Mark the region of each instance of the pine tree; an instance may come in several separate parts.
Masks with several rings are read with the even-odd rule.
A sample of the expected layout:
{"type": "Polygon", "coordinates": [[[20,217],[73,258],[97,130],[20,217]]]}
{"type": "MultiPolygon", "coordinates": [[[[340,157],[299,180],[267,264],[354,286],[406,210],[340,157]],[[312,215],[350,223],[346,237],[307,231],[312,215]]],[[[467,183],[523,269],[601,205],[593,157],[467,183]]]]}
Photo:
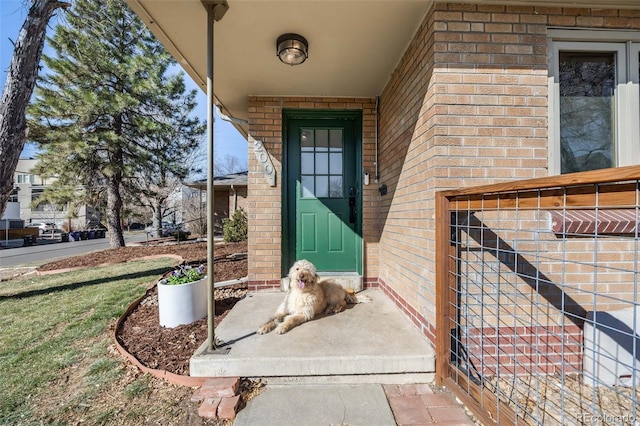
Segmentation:
{"type": "Polygon", "coordinates": [[[56,55],[42,55],[48,71],[39,79],[35,100],[29,108],[30,139],[40,144],[42,150],[38,173],[57,177],[59,186],[82,188],[87,199],[106,193],[106,222],[112,247],[124,246],[121,215],[123,204],[123,188],[126,183],[143,175],[153,178],[153,171],[163,167],[180,177],[186,173],[184,159],[197,145],[204,131],[198,119],[188,118],[195,105],[195,92],[185,93],[183,74],[171,75],[167,72],[176,63],[123,0],[76,0],[68,15],[66,25],[60,24],[49,42],[56,55]]]}

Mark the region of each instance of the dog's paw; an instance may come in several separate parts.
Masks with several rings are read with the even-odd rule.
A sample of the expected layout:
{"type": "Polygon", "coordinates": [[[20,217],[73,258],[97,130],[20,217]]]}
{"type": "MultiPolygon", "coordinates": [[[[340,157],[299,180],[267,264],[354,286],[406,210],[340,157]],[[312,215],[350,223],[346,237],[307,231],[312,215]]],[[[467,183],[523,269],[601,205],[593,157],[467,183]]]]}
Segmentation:
{"type": "Polygon", "coordinates": [[[284,326],[278,326],[275,330],[276,334],[282,335],[288,331],[288,328],[284,326]]]}
{"type": "Polygon", "coordinates": [[[259,334],[261,335],[269,333],[273,328],[270,324],[266,324],[262,326],[257,330],[257,334],[259,334]]]}
{"type": "Polygon", "coordinates": [[[343,311],[344,311],[344,306],[339,305],[335,304],[337,305],[332,305],[328,306],[324,312],[327,315],[331,315],[339,313],[343,311]]]}

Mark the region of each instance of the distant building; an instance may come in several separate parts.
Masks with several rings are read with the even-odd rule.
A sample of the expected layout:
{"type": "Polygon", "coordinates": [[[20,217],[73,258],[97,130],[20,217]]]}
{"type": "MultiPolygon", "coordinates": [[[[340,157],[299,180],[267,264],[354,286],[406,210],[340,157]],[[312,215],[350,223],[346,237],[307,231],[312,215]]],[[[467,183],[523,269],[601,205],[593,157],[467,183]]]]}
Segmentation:
{"type": "MultiPolygon", "coordinates": [[[[247,211],[247,184],[248,172],[244,171],[223,176],[214,177],[214,205],[215,227],[216,232],[221,232],[222,226],[222,219],[231,217],[239,207],[247,211]]],[[[191,212],[190,216],[192,223],[199,213],[206,223],[207,182],[206,179],[192,182],[185,182],[183,192],[183,206],[187,205],[189,199],[199,199],[198,207],[196,212],[191,212]]]]}
{"type": "Polygon", "coordinates": [[[44,190],[56,180],[55,178],[48,178],[35,174],[33,170],[37,164],[38,160],[31,158],[27,159],[19,159],[14,175],[14,187],[8,202],[19,202],[19,218],[23,220],[25,225],[38,222],[52,222],[62,229],[80,230],[96,226],[100,223],[100,216],[97,210],[85,205],[80,206],[70,217],[67,205],[56,205],[45,203],[35,206],[31,203],[37,200],[44,190]]]}

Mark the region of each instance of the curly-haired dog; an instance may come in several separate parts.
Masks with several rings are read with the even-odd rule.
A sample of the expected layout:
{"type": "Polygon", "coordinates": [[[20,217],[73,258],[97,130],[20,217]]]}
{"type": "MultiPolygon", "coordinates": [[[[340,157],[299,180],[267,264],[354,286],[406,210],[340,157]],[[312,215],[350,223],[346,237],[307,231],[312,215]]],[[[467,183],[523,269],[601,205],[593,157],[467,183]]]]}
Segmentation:
{"type": "Polygon", "coordinates": [[[338,313],[345,309],[347,304],[366,303],[372,300],[366,296],[358,296],[346,290],[338,284],[328,279],[320,279],[317,274],[315,266],[307,260],[302,259],[294,263],[289,272],[290,283],[288,293],[272,318],[258,329],[257,334],[265,334],[275,329],[277,334],[282,334],[301,324],[314,318],[316,314],[323,312],[328,313],[338,313]]]}

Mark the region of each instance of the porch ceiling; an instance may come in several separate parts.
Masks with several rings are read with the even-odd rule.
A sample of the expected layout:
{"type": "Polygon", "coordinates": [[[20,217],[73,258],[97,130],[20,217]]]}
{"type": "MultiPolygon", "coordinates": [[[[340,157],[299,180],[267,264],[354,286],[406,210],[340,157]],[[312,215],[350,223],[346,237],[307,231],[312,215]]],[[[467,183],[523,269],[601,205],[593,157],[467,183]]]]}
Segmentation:
{"type": "MultiPolygon", "coordinates": [[[[215,23],[214,72],[216,96],[232,116],[247,119],[247,95],[374,97],[380,93],[428,9],[429,2],[412,0],[340,1],[307,1],[229,0],[229,9],[221,21],[215,23]],[[280,62],[276,55],[276,39],[283,33],[297,33],[305,37],[309,44],[309,58],[302,65],[291,67],[280,62]]],[[[127,0],[131,7],[173,55],[190,76],[206,91],[206,11],[199,0],[127,0]]]]}
{"type": "MultiPolygon", "coordinates": [[[[374,97],[380,94],[410,41],[434,0],[278,0],[228,0],[229,9],[223,19],[215,24],[215,93],[226,114],[247,119],[247,95],[275,96],[315,96],[374,97]],[[275,54],[275,44],[278,36],[288,32],[299,33],[309,41],[309,59],[301,65],[293,67],[282,64],[275,54]]],[[[126,0],[131,7],[173,55],[189,75],[206,91],[206,12],[200,0],[126,0]]],[[[615,8],[638,8],[638,0],[497,0],[457,0],[458,3],[494,4],[615,8]]]]}

